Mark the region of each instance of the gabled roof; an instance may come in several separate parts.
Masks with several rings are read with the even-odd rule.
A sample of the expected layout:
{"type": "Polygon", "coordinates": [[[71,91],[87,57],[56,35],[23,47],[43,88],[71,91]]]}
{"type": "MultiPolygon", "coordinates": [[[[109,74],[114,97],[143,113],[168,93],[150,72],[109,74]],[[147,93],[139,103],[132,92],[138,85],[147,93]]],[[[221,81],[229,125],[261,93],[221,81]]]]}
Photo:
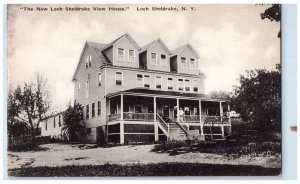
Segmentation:
{"type": "Polygon", "coordinates": [[[159,38],[155,40],[146,45],[141,48],[140,53],[141,53],[152,48],[155,44],[159,43],[169,55],[173,54],[171,52],[160,38],[159,38]]]}
{"type": "Polygon", "coordinates": [[[181,54],[181,52],[188,48],[189,49],[194,53],[198,60],[200,57],[194,48],[188,43],[189,44],[186,44],[177,48],[172,51],[172,56],[179,55],[181,54]]]}
{"type": "Polygon", "coordinates": [[[72,81],[74,81],[77,74],[79,70],[81,63],[84,52],[87,47],[89,47],[94,53],[97,57],[99,62],[103,63],[105,65],[109,65],[112,63],[109,60],[105,58],[105,54],[104,56],[102,52],[101,52],[104,47],[106,47],[106,44],[98,43],[87,41],[86,41],[80,56],[76,69],[73,75],[72,81]]]}
{"type": "Polygon", "coordinates": [[[125,33],[125,34],[119,37],[105,46],[102,50],[103,51],[104,51],[110,48],[118,41],[122,38],[125,37],[127,37],[131,43],[135,46],[137,50],[140,50],[141,48],[135,41],[128,33],[125,33]]]}

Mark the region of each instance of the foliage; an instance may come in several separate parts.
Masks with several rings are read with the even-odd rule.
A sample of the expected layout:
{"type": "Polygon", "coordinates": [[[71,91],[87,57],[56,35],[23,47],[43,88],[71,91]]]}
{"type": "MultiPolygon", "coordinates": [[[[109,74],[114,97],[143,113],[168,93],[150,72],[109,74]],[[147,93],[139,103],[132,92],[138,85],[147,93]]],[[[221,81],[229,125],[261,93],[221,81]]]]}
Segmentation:
{"type": "Polygon", "coordinates": [[[212,98],[220,99],[229,100],[231,99],[231,93],[227,91],[223,91],[221,90],[219,91],[214,91],[210,92],[209,96],[212,98]]]}
{"type": "Polygon", "coordinates": [[[51,102],[50,97],[47,86],[47,80],[43,78],[43,76],[37,73],[36,76],[36,81],[29,83],[25,82],[23,89],[19,86],[9,94],[8,99],[8,124],[9,122],[8,130],[10,133],[12,124],[14,123],[16,119],[20,119],[24,122],[27,123],[30,128],[31,140],[32,148],[35,144],[35,138],[39,130],[39,126],[40,122],[46,115],[50,108],[51,102]]]}
{"type": "Polygon", "coordinates": [[[250,176],[279,175],[281,168],[265,168],[261,166],[245,165],[237,165],[215,164],[184,163],[156,163],[154,164],[142,164],[120,165],[115,164],[93,165],[85,165],[81,166],[77,165],[57,167],[50,167],[46,166],[42,167],[24,167],[20,169],[9,170],[8,172],[9,176],[26,177],[34,176],[35,177],[71,176],[75,177],[90,176],[222,176],[226,175],[231,176],[250,176]]]}
{"type": "Polygon", "coordinates": [[[66,137],[69,142],[78,141],[80,137],[84,137],[85,131],[85,125],[83,121],[83,108],[80,104],[75,101],[74,103],[74,107],[72,107],[70,103],[67,108],[67,109],[63,114],[63,121],[64,123],[62,128],[64,136],[66,137]]]}
{"type": "MultiPolygon", "coordinates": [[[[262,13],[261,14],[261,19],[270,19],[268,20],[273,21],[280,22],[281,20],[281,5],[279,4],[273,4],[272,6],[268,8],[262,13]]],[[[277,36],[279,37],[277,38],[281,38],[281,33],[280,30],[277,36]]]]}
{"type": "Polygon", "coordinates": [[[160,144],[156,145],[152,150],[153,152],[162,153],[168,153],[171,155],[175,155],[192,152],[209,153],[218,154],[230,157],[239,157],[243,155],[260,156],[267,156],[279,154],[281,153],[281,144],[277,142],[266,142],[248,143],[226,142],[199,142],[177,141],[167,142],[160,144]]]}
{"type": "Polygon", "coordinates": [[[242,120],[251,124],[258,130],[263,133],[275,131],[278,132],[281,130],[281,79],[280,65],[277,66],[277,71],[268,71],[264,69],[247,71],[245,76],[241,74],[239,80],[241,86],[236,86],[234,90],[233,103],[233,107],[241,116],[242,120]]]}
{"type": "Polygon", "coordinates": [[[18,119],[20,112],[21,114],[21,106],[20,102],[19,97],[21,94],[21,88],[18,86],[15,90],[11,89],[8,92],[8,100],[7,115],[8,135],[9,141],[8,145],[11,145],[13,136],[18,135],[18,134],[13,131],[15,130],[13,127],[16,122],[18,122],[17,117],[18,119]]]}

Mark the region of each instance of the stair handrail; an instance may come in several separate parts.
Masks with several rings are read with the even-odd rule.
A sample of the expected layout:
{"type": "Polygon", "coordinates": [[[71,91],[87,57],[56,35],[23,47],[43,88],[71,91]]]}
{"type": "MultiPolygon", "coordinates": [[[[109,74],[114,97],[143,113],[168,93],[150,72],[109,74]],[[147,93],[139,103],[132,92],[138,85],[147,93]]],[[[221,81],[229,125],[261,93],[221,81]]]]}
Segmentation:
{"type": "Polygon", "coordinates": [[[158,114],[156,114],[158,118],[160,121],[157,121],[163,125],[163,128],[167,127],[167,132],[169,135],[169,124],[165,122],[161,116],[157,113],[158,114]]]}
{"type": "MultiPolygon", "coordinates": [[[[187,129],[184,128],[181,124],[181,123],[176,121],[176,122],[185,132],[187,136],[189,134],[187,129]]],[[[183,123],[185,122],[180,118],[178,118],[180,122],[181,121],[183,123]]]]}

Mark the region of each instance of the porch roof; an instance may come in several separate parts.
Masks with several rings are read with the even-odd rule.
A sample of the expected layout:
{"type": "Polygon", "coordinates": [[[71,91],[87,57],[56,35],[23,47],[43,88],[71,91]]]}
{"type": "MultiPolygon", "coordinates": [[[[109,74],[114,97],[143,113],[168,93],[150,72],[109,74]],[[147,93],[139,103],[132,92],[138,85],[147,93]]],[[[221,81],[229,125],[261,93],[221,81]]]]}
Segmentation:
{"type": "Polygon", "coordinates": [[[126,90],[108,94],[107,97],[109,98],[117,96],[121,94],[137,96],[141,96],[160,97],[171,98],[190,99],[198,100],[215,101],[222,101],[224,102],[228,100],[220,99],[215,99],[209,98],[209,96],[204,94],[190,93],[183,92],[169,91],[158,90],[154,90],[143,88],[134,88],[132,89],[126,90]]]}

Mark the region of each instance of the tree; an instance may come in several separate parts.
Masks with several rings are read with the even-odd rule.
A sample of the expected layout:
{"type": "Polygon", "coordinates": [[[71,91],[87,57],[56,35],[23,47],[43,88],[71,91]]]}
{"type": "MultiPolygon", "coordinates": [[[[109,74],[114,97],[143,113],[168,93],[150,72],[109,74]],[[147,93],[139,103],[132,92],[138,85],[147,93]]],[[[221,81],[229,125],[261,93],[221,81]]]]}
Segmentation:
{"type": "Polygon", "coordinates": [[[227,91],[223,91],[222,90],[218,91],[214,91],[210,92],[209,96],[212,98],[213,98],[219,99],[230,100],[231,96],[231,93],[227,91]]]}
{"type": "Polygon", "coordinates": [[[9,89],[8,94],[8,104],[7,115],[8,123],[7,121],[8,129],[8,144],[9,146],[12,145],[12,140],[14,133],[14,124],[16,123],[20,113],[21,113],[21,104],[19,98],[21,94],[21,89],[19,85],[15,90],[11,89],[9,89]]]}
{"type": "MultiPolygon", "coordinates": [[[[280,22],[281,20],[281,5],[279,4],[273,4],[272,6],[268,8],[262,13],[261,14],[261,19],[269,19],[271,21],[280,22]]],[[[277,38],[281,38],[281,32],[280,30],[277,36],[279,37],[277,38]]]]}
{"type": "Polygon", "coordinates": [[[239,81],[241,86],[236,86],[234,90],[233,101],[232,101],[234,109],[240,114],[242,119],[252,125],[258,130],[265,133],[267,132],[280,131],[281,127],[280,125],[281,121],[281,76],[280,65],[277,65],[277,71],[268,71],[264,69],[246,71],[246,75],[240,75],[239,81]]]}
{"type": "Polygon", "coordinates": [[[69,102],[69,104],[66,111],[63,114],[63,125],[62,129],[63,133],[69,142],[79,141],[80,137],[83,137],[85,133],[85,125],[83,121],[83,108],[80,104],[75,101],[74,104],[73,108],[69,102]]]}
{"type": "Polygon", "coordinates": [[[40,122],[46,115],[50,108],[51,102],[49,93],[47,89],[47,80],[43,78],[40,74],[36,74],[36,82],[34,83],[25,83],[22,93],[18,96],[18,99],[21,103],[21,108],[25,115],[26,121],[29,124],[30,128],[32,143],[33,146],[35,146],[35,138],[36,134],[39,130],[39,126],[40,122]]]}

